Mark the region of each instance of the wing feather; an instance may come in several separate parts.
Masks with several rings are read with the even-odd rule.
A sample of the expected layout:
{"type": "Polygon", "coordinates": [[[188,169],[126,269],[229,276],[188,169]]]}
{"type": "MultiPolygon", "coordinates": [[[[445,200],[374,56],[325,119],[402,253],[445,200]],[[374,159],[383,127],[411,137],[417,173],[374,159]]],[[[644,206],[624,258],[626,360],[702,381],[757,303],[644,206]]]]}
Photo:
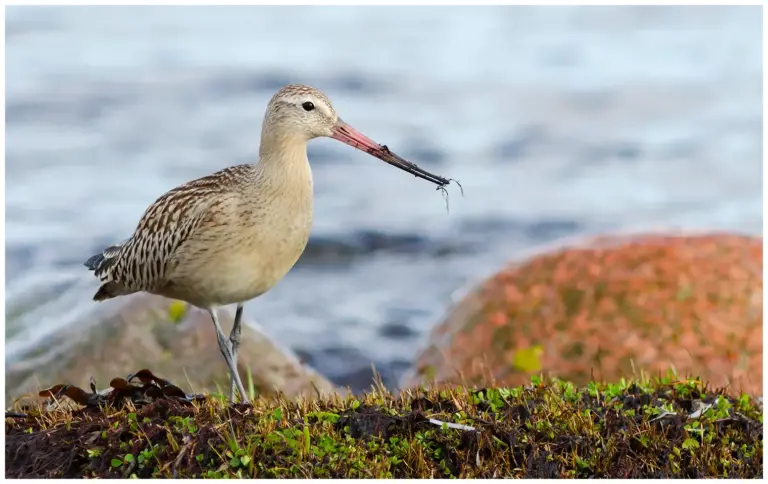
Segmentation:
{"type": "Polygon", "coordinates": [[[113,245],[88,259],[85,264],[103,284],[93,299],[100,300],[141,291],[150,291],[164,283],[169,263],[180,246],[198,229],[210,210],[216,207],[220,198],[237,187],[237,182],[249,174],[252,165],[237,165],[186,183],[165,193],[149,206],[142,216],[132,237],[121,244],[113,245]]]}

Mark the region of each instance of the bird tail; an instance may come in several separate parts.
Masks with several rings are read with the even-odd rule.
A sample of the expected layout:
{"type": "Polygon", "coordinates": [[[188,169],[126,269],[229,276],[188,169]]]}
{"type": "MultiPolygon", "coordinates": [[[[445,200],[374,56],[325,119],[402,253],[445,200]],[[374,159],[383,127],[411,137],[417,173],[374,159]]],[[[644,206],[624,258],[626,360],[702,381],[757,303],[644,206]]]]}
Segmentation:
{"type": "Polygon", "coordinates": [[[131,293],[122,284],[114,279],[111,273],[110,269],[117,260],[122,248],[125,243],[108,246],[102,253],[96,254],[89,258],[84,264],[91,271],[103,282],[93,298],[96,301],[101,301],[122,295],[131,293]]]}
{"type": "Polygon", "coordinates": [[[101,253],[94,255],[84,262],[84,264],[89,270],[94,271],[96,276],[100,276],[100,273],[107,269],[116,259],[125,243],[121,243],[110,246],[103,250],[101,253]]]}

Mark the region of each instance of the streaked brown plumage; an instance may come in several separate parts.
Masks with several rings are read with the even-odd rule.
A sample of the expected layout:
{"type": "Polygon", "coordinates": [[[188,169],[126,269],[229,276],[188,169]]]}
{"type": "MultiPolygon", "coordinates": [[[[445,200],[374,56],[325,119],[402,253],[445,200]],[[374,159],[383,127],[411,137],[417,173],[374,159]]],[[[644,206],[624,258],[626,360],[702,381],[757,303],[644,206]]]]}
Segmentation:
{"type": "Polygon", "coordinates": [[[159,198],[145,211],[133,235],[121,244],[111,246],[84,263],[102,282],[94,297],[98,301],[142,291],[182,300],[209,311],[217,331],[220,348],[231,370],[231,399],[236,385],[243,399],[247,398],[236,369],[236,357],[243,303],[268,291],[292,268],[306,247],[312,222],[313,206],[313,182],[305,146],[310,139],[321,136],[333,137],[373,155],[408,172],[442,186],[449,182],[422,170],[357,132],[339,119],[326,96],[314,88],[294,84],[282,88],[270,100],[262,127],[260,157],[257,164],[233,166],[174,188],[159,198]],[[234,325],[228,341],[221,330],[215,310],[219,305],[238,304],[234,325]]]}

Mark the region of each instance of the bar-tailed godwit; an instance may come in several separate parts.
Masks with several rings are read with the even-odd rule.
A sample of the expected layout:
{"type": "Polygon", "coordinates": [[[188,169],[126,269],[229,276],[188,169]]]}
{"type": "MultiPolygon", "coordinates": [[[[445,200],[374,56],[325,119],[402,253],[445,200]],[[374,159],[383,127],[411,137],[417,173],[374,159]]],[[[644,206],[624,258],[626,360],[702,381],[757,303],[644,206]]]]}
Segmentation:
{"type": "Polygon", "coordinates": [[[165,193],[146,210],[132,236],[123,243],[111,246],[84,263],[99,278],[101,285],[93,299],[99,301],[142,291],[185,301],[209,312],[216,330],[218,343],[231,373],[230,397],[234,402],[236,386],[244,402],[249,401],[237,370],[237,351],[240,339],[243,304],[271,289],[294,265],[306,247],[313,218],[313,179],[307,155],[307,141],[319,137],[330,137],[364,151],[398,168],[443,187],[449,180],[432,174],[405,160],[354,129],[340,119],[326,96],[318,90],[307,86],[293,84],[280,89],[269,101],[262,128],[258,163],[233,166],[184,184],[165,193]],[[217,314],[217,307],[237,303],[234,324],[228,339],[224,336],[217,314]]]}

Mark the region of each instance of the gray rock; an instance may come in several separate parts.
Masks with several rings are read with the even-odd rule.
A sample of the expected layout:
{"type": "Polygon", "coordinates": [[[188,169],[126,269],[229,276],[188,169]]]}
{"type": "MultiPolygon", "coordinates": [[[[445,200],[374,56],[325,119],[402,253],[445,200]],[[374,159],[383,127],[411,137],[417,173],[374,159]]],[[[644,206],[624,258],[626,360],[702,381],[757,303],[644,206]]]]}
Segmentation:
{"type": "MultiPolygon", "coordinates": [[[[146,294],[137,294],[94,305],[84,316],[82,324],[66,326],[47,339],[48,348],[31,348],[26,354],[6,364],[6,407],[19,397],[58,384],[73,384],[87,389],[90,376],[94,377],[99,388],[106,387],[112,378],[147,368],[157,375],[171,381],[188,392],[216,391],[217,387],[228,394],[229,386],[228,370],[217,344],[214,329],[207,312],[191,306],[184,306],[185,313],[180,319],[172,317],[172,300],[146,294]]],[[[260,330],[257,324],[244,320],[240,349],[238,353],[238,366],[243,382],[247,386],[249,368],[255,387],[260,394],[282,393],[287,397],[310,396],[338,391],[328,380],[304,364],[289,350],[280,346],[260,330]]],[[[224,331],[228,333],[235,313],[228,308],[221,311],[220,318],[224,331]]]]}

